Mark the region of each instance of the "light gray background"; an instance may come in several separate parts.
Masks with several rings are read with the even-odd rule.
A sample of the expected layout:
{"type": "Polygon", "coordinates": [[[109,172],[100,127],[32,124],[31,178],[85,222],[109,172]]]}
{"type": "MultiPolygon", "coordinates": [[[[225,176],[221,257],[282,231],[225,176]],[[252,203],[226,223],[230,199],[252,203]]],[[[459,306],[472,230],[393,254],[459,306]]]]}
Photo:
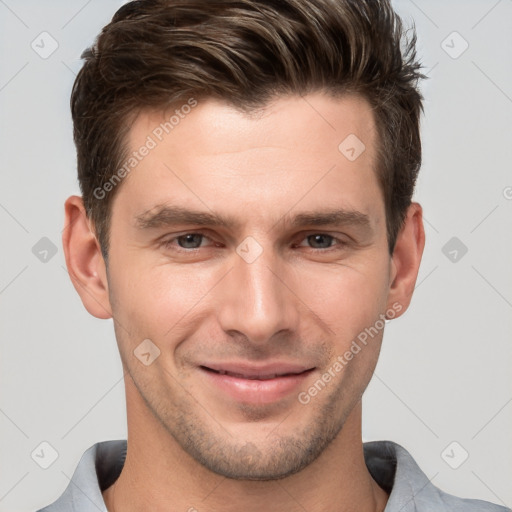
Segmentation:
{"type": "MultiPolygon", "coordinates": [[[[364,399],[364,440],[392,439],[408,449],[434,484],[454,494],[512,506],[512,268],[512,144],[510,139],[512,114],[512,0],[447,1],[402,0],[393,2],[407,24],[416,22],[420,53],[430,79],[422,87],[426,98],[423,122],[424,160],[415,197],[424,207],[427,242],[413,303],[406,315],[387,324],[381,358],[364,399]],[[455,236],[469,249],[454,263],[441,250],[455,236]],[[458,469],[452,469],[441,454],[452,441],[459,443],[450,454],[452,466],[461,460],[464,449],[470,456],[458,469]],[[455,31],[470,45],[456,60],[445,52],[458,53],[464,44],[455,31]]],[[[111,320],[96,320],[86,312],[67,275],[61,244],[65,197],[78,192],[69,103],[70,88],[80,65],[80,54],[123,2],[112,0],[65,0],[48,2],[0,0],[0,128],[1,132],[0,219],[2,242],[0,277],[0,336],[1,342],[0,395],[0,511],[31,511],[56,499],[63,492],[84,450],[99,440],[126,438],[124,391],[121,368],[111,320]],[[48,469],[39,468],[30,455],[42,441],[48,441],[60,455],[48,469]],[[48,31],[60,47],[44,60],[30,46],[42,31],[48,31]],[[31,250],[42,237],[50,238],[58,252],[44,264],[31,250]]]]}

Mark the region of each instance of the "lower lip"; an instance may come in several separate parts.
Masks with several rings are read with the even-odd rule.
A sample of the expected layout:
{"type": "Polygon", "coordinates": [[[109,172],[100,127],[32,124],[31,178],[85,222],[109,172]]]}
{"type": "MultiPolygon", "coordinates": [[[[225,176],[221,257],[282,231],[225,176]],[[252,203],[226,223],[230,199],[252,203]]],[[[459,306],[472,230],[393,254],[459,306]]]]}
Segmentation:
{"type": "Polygon", "coordinates": [[[287,396],[294,391],[298,393],[301,386],[313,370],[309,370],[299,374],[285,376],[264,380],[238,378],[230,375],[217,373],[212,371],[201,368],[202,372],[212,384],[237,401],[246,403],[263,404],[273,403],[287,396]]]}

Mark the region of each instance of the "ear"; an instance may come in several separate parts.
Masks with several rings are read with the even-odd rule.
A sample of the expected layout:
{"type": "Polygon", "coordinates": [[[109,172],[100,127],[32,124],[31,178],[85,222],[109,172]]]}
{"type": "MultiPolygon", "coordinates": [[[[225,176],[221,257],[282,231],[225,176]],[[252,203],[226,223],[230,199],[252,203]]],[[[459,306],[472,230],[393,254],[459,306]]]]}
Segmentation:
{"type": "Polygon", "coordinates": [[[408,307],[410,303],[414,289],[425,244],[425,235],[422,214],[422,206],[418,203],[412,202],[408,209],[404,223],[398,235],[391,261],[390,284],[388,299],[388,308],[397,303],[403,306],[394,317],[397,317],[404,313],[408,307]]]}
{"type": "Polygon", "coordinates": [[[65,226],[62,236],[62,241],[68,272],[73,284],[81,299],[84,306],[91,315],[101,319],[107,319],[113,317],[109,299],[107,278],[105,262],[101,253],[100,247],[95,235],[91,229],[89,220],[86,214],[82,198],[78,196],[70,196],[65,203],[65,226]]]}

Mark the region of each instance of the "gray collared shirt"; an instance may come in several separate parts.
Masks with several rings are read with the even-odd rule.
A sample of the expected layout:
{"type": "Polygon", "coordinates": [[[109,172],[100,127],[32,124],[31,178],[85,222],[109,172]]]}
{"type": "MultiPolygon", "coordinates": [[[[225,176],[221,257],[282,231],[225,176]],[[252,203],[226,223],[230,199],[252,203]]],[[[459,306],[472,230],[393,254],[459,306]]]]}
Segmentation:
{"type": "MultiPolygon", "coordinates": [[[[445,493],[432,484],[406,449],[393,441],[371,441],[363,444],[365,461],[369,471],[376,482],[390,494],[384,512],[438,512],[442,511],[465,512],[511,512],[511,509],[481,500],[464,499],[445,493]]],[[[108,512],[101,493],[116,481],[122,470],[126,456],[127,440],[112,440],[96,443],[85,451],[65,491],[56,501],[37,512],[108,512]]]]}

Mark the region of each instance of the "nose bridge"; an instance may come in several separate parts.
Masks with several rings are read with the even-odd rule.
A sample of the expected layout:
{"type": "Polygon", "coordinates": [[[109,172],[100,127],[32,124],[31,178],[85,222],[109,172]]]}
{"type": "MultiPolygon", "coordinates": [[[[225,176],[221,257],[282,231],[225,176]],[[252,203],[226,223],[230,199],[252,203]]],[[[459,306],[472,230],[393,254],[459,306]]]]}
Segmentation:
{"type": "Polygon", "coordinates": [[[279,331],[296,329],[298,317],[297,305],[293,294],[288,288],[286,266],[280,257],[269,244],[264,245],[251,237],[247,237],[237,248],[237,253],[234,257],[234,267],[225,280],[219,304],[219,319],[221,326],[226,332],[235,330],[245,335],[251,342],[258,343],[266,342],[279,331]]]}

